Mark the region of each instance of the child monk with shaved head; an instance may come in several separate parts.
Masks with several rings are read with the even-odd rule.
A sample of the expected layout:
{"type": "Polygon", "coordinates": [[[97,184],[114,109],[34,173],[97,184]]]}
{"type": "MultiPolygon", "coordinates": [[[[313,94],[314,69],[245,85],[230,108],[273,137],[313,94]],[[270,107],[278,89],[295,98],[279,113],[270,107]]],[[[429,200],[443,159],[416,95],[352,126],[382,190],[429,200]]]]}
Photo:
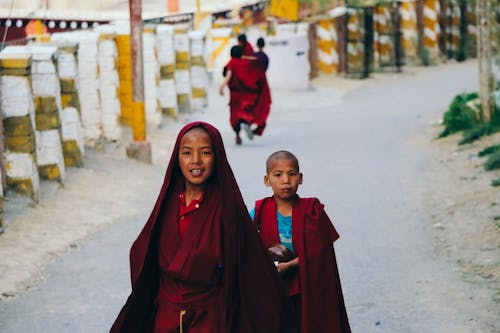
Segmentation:
{"type": "Polygon", "coordinates": [[[343,297],[333,244],[340,237],[326,214],[323,204],[316,198],[302,198],[297,195],[298,186],[303,183],[303,176],[299,169],[299,162],[296,156],[288,151],[281,150],[270,155],[266,162],[266,174],[264,178],[265,185],[273,190],[273,196],[258,200],[250,214],[253,218],[262,239],[269,251],[294,306],[297,320],[298,331],[304,333],[344,333],[351,332],[343,297]]]}

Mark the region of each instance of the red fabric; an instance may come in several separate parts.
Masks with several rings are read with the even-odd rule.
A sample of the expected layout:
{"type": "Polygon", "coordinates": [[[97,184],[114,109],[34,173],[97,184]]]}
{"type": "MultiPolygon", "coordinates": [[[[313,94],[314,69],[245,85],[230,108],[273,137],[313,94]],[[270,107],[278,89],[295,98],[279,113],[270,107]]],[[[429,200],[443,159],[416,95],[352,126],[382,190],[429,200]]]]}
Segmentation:
{"type": "Polygon", "coordinates": [[[216,327],[219,333],[266,333],[295,332],[290,321],[291,308],[288,298],[273,264],[267,258],[267,250],[261,242],[250,218],[226,156],[220,134],[213,126],[202,122],[194,122],[185,126],[178,135],[160,193],[149,219],[131,248],[130,257],[132,291],[109,332],[128,332],[145,333],[154,331],[155,317],[158,308],[156,298],[165,296],[162,313],[170,313],[174,317],[178,305],[187,308],[188,332],[210,332],[203,329],[210,326],[216,327]],[[193,216],[184,240],[180,240],[176,227],[177,219],[178,195],[183,191],[184,181],[178,162],[179,145],[184,133],[195,127],[201,127],[208,132],[213,142],[215,158],[214,171],[205,194],[203,203],[193,216]],[[159,290],[166,291],[159,281],[165,277],[170,280],[183,281],[183,287],[195,290],[195,295],[169,294],[159,294],[159,290]],[[189,316],[204,321],[200,330],[196,329],[199,321],[189,321],[189,316]],[[176,304],[170,297],[181,295],[181,304],[176,304]],[[207,311],[211,311],[209,315],[203,315],[207,311]]]}
{"type": "MultiPolygon", "coordinates": [[[[269,198],[257,201],[255,205],[255,213],[254,220],[260,233],[260,235],[266,247],[269,248],[276,244],[280,243],[277,218],[277,208],[275,200],[269,198]]],[[[287,274],[282,276],[285,287],[289,296],[300,294],[300,283],[299,270],[294,270],[296,271],[287,272],[287,274]]],[[[292,244],[295,249],[295,244],[292,235],[292,244]]],[[[292,231],[293,229],[293,219],[292,221],[292,231]]]]}
{"type": "Polygon", "coordinates": [[[203,199],[203,197],[198,200],[192,200],[188,206],[186,206],[186,202],[185,198],[184,193],[179,194],[179,199],[180,203],[179,206],[178,232],[181,239],[184,239],[184,236],[192,219],[192,214],[188,214],[198,209],[203,199]]]}
{"type": "Polygon", "coordinates": [[[264,130],[269,113],[272,101],[270,91],[265,72],[260,65],[257,60],[232,58],[226,66],[232,73],[228,86],[230,90],[230,102],[229,104],[231,113],[230,122],[234,129],[241,120],[250,124],[256,124],[259,128],[256,135],[262,135],[264,130]]]}
{"type": "Polygon", "coordinates": [[[244,48],[243,49],[243,55],[246,56],[253,56],[254,52],[253,48],[250,43],[247,42],[244,48]]]}
{"type": "MultiPolygon", "coordinates": [[[[300,291],[301,297],[301,333],[351,333],[346,310],[334,251],[333,243],[339,236],[326,213],[322,204],[315,198],[298,198],[294,205],[292,213],[292,241],[294,249],[299,258],[300,291]]],[[[255,222],[261,226],[260,234],[267,245],[276,240],[277,227],[276,216],[276,204],[274,198],[270,197],[257,202],[255,207],[260,206],[260,212],[255,211],[255,222]]]]}

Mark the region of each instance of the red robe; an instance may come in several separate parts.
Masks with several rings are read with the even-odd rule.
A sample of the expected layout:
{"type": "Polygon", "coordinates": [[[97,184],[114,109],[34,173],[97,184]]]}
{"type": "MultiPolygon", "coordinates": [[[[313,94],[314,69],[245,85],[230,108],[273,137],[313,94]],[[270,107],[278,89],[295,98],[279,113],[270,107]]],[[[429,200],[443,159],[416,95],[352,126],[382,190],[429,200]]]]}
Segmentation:
{"type": "Polygon", "coordinates": [[[243,49],[243,56],[253,56],[254,52],[253,48],[250,43],[247,42],[245,45],[245,47],[243,49]]]}
{"type": "MultiPolygon", "coordinates": [[[[297,198],[292,211],[292,244],[295,252],[299,258],[299,270],[298,277],[300,286],[301,302],[301,333],[351,333],[341,287],[340,279],[333,247],[333,243],[339,236],[326,213],[323,206],[318,199],[314,198],[297,198]]],[[[279,238],[276,214],[277,210],[276,201],[271,197],[256,201],[254,221],[267,248],[279,242],[279,238]]],[[[294,284],[286,281],[289,288],[294,284]]]]}
{"type": "Polygon", "coordinates": [[[232,58],[226,66],[232,73],[228,86],[230,90],[230,122],[232,127],[235,128],[239,121],[243,121],[249,124],[255,124],[259,127],[254,133],[262,136],[269,113],[272,101],[270,91],[265,72],[260,65],[257,60],[232,58]]]}
{"type": "Polygon", "coordinates": [[[253,225],[227,159],[220,134],[214,127],[206,123],[194,122],[185,126],[179,133],[158,199],[146,224],[131,248],[130,257],[132,291],[111,329],[111,333],[122,332],[147,333],[153,332],[159,297],[166,308],[160,310],[168,324],[178,331],[180,310],[187,310],[185,332],[250,333],[271,333],[294,332],[289,300],[274,266],[267,256],[267,251],[253,225]],[[209,133],[213,143],[215,158],[214,171],[199,209],[193,215],[182,240],[179,236],[177,228],[178,197],[183,188],[184,180],[178,164],[179,144],[184,134],[193,127],[201,127],[209,133]]]}

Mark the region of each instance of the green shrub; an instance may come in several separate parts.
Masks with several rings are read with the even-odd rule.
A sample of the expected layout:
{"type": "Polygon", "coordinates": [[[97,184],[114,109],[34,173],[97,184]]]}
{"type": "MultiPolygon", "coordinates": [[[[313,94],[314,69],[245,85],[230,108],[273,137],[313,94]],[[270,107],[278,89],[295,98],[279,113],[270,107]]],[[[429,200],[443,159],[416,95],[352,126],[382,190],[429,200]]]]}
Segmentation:
{"type": "Polygon", "coordinates": [[[494,153],[490,154],[484,165],[485,170],[489,171],[492,170],[499,169],[500,167],[500,151],[498,151],[494,153]]]}
{"type": "Polygon", "coordinates": [[[479,152],[478,155],[480,157],[482,157],[493,153],[497,151],[500,151],[500,144],[498,144],[491,146],[487,147],[479,152]]]}
{"type": "Polygon", "coordinates": [[[479,124],[465,131],[464,131],[462,139],[459,141],[459,145],[470,143],[488,134],[489,130],[489,124],[479,124]]]}
{"type": "Polygon", "coordinates": [[[500,186],[500,178],[492,180],[491,185],[495,187],[498,186],[500,186]]]}
{"type": "Polygon", "coordinates": [[[449,107],[447,112],[444,113],[443,119],[443,123],[444,129],[439,135],[439,137],[444,137],[450,134],[460,131],[472,128],[479,123],[478,115],[476,113],[472,108],[466,105],[466,103],[474,99],[478,98],[478,93],[464,93],[456,96],[455,97],[449,107]]]}

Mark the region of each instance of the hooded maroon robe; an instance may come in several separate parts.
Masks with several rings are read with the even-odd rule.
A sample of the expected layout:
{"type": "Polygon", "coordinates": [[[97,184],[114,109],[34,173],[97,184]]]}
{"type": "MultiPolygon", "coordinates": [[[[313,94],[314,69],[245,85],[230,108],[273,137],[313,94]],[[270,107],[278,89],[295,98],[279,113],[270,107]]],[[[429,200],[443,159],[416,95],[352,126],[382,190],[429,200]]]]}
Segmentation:
{"type": "Polygon", "coordinates": [[[255,124],[259,127],[253,132],[258,135],[262,135],[265,128],[267,119],[270,112],[270,107],[272,102],[271,95],[265,72],[257,60],[253,60],[237,58],[232,58],[225,67],[233,72],[228,85],[230,92],[230,122],[232,127],[235,128],[238,122],[243,121],[249,124],[255,124]]]}
{"type": "MultiPolygon", "coordinates": [[[[298,275],[300,287],[301,301],[301,333],[351,333],[346,310],[334,250],[333,242],[339,238],[338,234],[326,213],[324,207],[317,198],[303,198],[297,197],[292,210],[292,244],[295,252],[299,258],[299,271],[298,275]]],[[[256,202],[254,220],[266,247],[270,247],[279,242],[279,237],[277,223],[277,206],[273,197],[267,197],[256,202]]],[[[289,288],[294,286],[294,281],[286,281],[289,288]]]]}
{"type": "MultiPolygon", "coordinates": [[[[187,286],[194,285],[198,288],[207,288],[207,293],[211,287],[217,296],[210,298],[217,301],[216,306],[221,309],[220,318],[220,333],[283,333],[294,332],[290,303],[274,266],[267,256],[267,251],[261,241],[248,213],[231,169],[227,160],[220,134],[217,129],[209,124],[201,122],[194,122],[185,126],[179,133],[158,199],[146,224],[131,248],[130,257],[132,291],[111,329],[110,333],[121,332],[131,332],[140,333],[153,332],[157,304],[156,299],[159,291],[161,271],[159,261],[168,265],[168,274],[180,281],[187,281],[187,286]],[[179,143],[185,133],[195,127],[202,127],[211,137],[215,155],[213,174],[205,192],[200,211],[204,211],[204,218],[199,214],[193,217],[187,231],[191,238],[188,242],[179,242],[176,236],[176,211],[178,203],[178,195],[183,189],[184,179],[178,164],[179,143]],[[169,248],[163,258],[159,258],[159,242],[161,234],[166,235],[163,247],[169,248]],[[208,260],[204,256],[205,251],[213,251],[208,260]],[[165,228],[169,233],[159,232],[165,228]]],[[[189,300],[185,305],[189,306],[189,300]]]]}

